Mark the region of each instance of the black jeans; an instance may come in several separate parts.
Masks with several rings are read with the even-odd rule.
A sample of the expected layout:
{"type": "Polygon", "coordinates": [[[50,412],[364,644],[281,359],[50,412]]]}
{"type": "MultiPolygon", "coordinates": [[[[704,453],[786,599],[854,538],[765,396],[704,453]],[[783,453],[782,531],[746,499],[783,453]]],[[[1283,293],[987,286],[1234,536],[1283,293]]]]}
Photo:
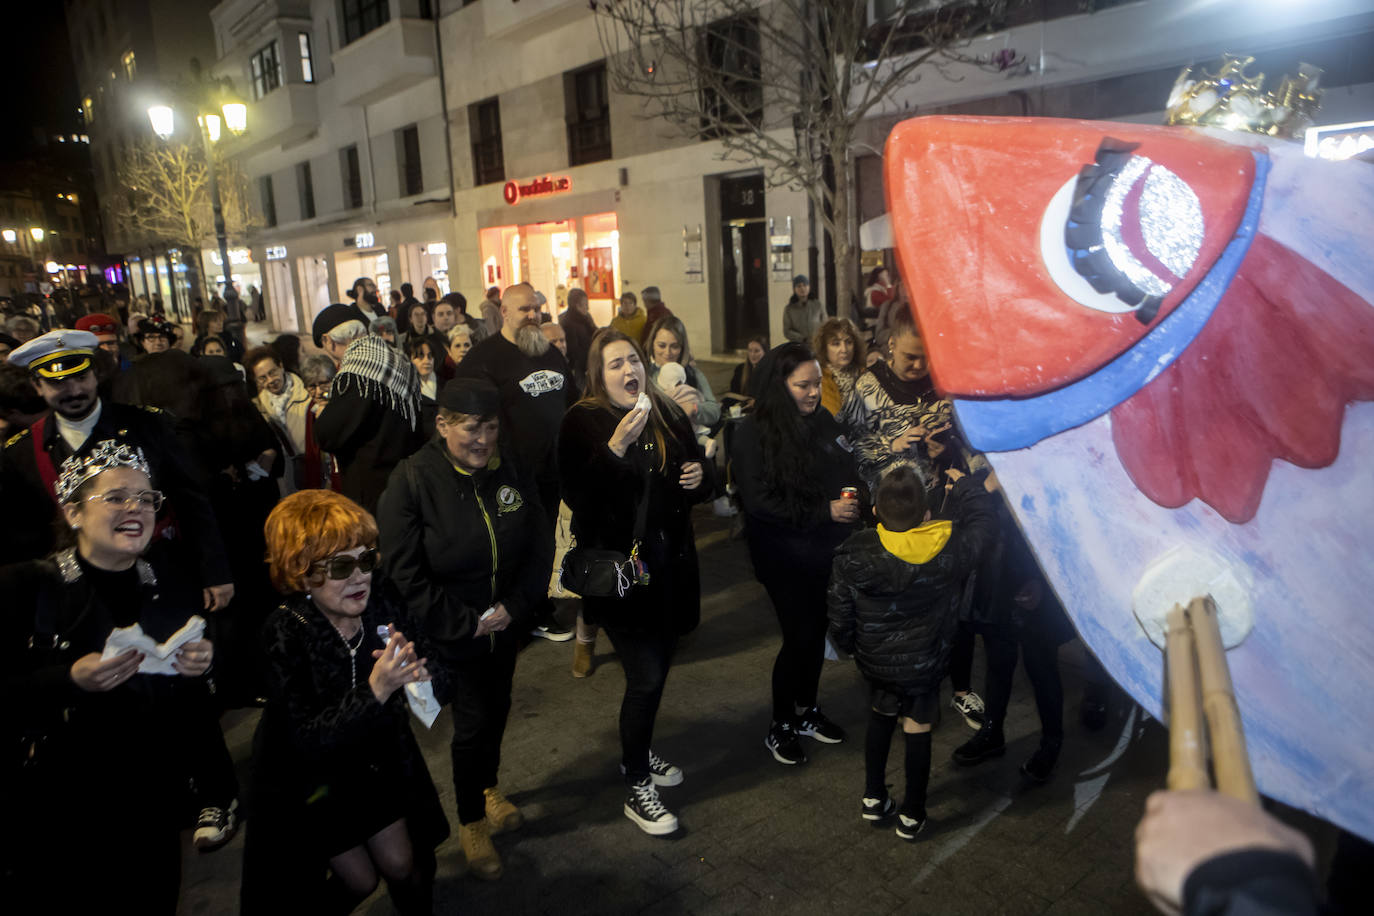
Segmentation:
{"type": "Polygon", "coordinates": [[[496,638],[493,653],[460,661],[448,666],[453,688],[451,709],[454,731],[451,748],[458,817],[461,824],[475,823],[485,816],[484,790],[497,785],[501,745],[511,704],[511,694],[518,642],[509,633],[496,638]]]}
{"type": "Polygon", "coordinates": [[[975,625],[961,620],[958,625],[949,663],[949,675],[954,692],[968,692],[972,686],[972,667],[975,645],[975,625]]]}
{"type": "Polygon", "coordinates": [[[781,723],[797,721],[797,707],[809,709],[817,704],[818,686],[824,659],[825,636],[828,624],[826,598],[830,571],[828,567],[818,571],[798,563],[788,564],[780,558],[758,556],[755,566],[757,575],[769,595],[780,625],[782,641],[772,672],[773,721],[781,723]]]}
{"type": "Polygon", "coordinates": [[[676,634],[661,632],[641,632],[605,627],[606,632],[621,661],[626,680],[626,688],[619,715],[619,729],[622,748],[622,761],[627,781],[632,784],[650,776],[649,757],[655,720],[677,643],[676,634]]]}
{"type": "Polygon", "coordinates": [[[979,625],[987,654],[986,721],[989,726],[1001,730],[1006,715],[1019,648],[1032,687],[1041,724],[1042,740],[1063,741],[1063,693],[1058,664],[1058,646],[1051,641],[1020,634],[1013,626],[979,625]]]}

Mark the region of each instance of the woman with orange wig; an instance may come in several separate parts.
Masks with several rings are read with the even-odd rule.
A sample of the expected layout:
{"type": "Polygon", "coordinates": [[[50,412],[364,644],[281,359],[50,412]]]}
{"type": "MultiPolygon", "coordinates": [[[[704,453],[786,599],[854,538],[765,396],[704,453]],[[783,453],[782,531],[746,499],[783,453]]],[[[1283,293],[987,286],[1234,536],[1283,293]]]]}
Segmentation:
{"type": "Polygon", "coordinates": [[[245,856],[243,912],[347,912],[370,895],[383,878],[400,913],[431,913],[434,849],[449,833],[438,797],[409,724],[407,685],[430,681],[439,700],[447,685],[441,671],[429,668],[422,634],[413,626],[397,593],[378,573],[377,525],[372,515],[342,495],[327,490],[304,490],[287,497],[274,508],[266,523],[269,570],[274,585],[287,596],[263,626],[269,699],[255,739],[256,794],[245,856]],[[324,878],[330,876],[324,888],[310,880],[324,878]]]}

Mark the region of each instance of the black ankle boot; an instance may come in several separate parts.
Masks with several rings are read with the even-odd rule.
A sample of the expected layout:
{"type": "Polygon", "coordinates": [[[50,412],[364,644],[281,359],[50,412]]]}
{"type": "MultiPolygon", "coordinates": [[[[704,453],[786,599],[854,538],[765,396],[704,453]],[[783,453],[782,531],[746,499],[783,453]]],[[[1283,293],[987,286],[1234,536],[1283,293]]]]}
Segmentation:
{"type": "Polygon", "coordinates": [[[953,758],[958,765],[968,766],[977,764],[989,759],[1002,756],[1005,752],[1005,745],[1002,729],[986,722],[983,727],[968,741],[953,752],[953,758]]]}
{"type": "Polygon", "coordinates": [[[1060,739],[1048,739],[1042,737],[1039,747],[1033,755],[1021,765],[1020,772],[1031,781],[1037,784],[1044,784],[1048,782],[1051,776],[1059,754],[1061,743],[1060,739]]]}

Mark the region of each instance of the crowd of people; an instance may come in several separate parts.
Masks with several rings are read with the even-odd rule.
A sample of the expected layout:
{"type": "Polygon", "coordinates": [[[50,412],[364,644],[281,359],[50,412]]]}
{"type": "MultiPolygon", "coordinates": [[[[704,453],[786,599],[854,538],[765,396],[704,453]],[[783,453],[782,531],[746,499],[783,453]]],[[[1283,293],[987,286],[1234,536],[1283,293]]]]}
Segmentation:
{"type": "MultiPolygon", "coordinates": [[[[679,643],[701,620],[701,588],[692,518],[698,503],[734,517],[780,628],[764,748],[786,768],[850,736],[822,711],[822,665],[830,649],[852,656],[869,685],[859,816],[914,841],[926,825],[932,737],[948,679],[953,710],[975,732],[953,752],[957,765],[974,766],[1005,753],[1004,725],[1017,657],[1023,658],[1041,721],[1040,745],[1020,770],[1034,784],[1051,779],[1065,733],[1057,650],[1073,633],[1008,511],[986,461],[960,440],[949,403],[934,392],[919,331],[885,271],[875,271],[856,320],[827,316],[799,275],[784,313],[785,344],[754,337],[721,398],[694,357],[687,327],[653,286],[622,296],[609,326],[598,328],[582,290],[571,290],[561,315],[528,283],[490,291],[471,313],[464,295],[402,284],[384,307],[370,277],[314,317],[309,353],[292,334],[249,348],[241,316],[205,308],[189,345],[159,316],[91,314],[24,340],[12,339],[0,379],[0,417],[8,427],[0,470],[0,497],[17,523],[0,528],[0,590],[16,618],[3,641],[10,696],[4,726],[13,757],[5,821],[34,829],[5,832],[5,868],[36,907],[100,906],[111,888],[137,874],[146,911],[175,912],[180,880],[179,831],[191,823],[196,847],[213,851],[238,831],[240,790],[217,718],[226,707],[263,705],[254,742],[242,881],[243,912],[349,912],[383,883],[400,913],[431,913],[435,850],[451,831],[412,729],[449,708],[458,840],[471,877],[499,880],[504,866],[491,836],[521,828],[525,817],[501,789],[501,754],[520,649],[534,637],[575,642],[572,675],[589,677],[603,630],[626,675],[618,716],[625,817],[650,836],[676,833],[680,821],[659,790],[683,783],[685,770],[654,751],[654,726],[679,643]],[[116,797],[140,799],[119,840],[77,866],[58,854],[73,823],[116,797]],[[906,747],[902,799],[890,798],[884,774],[898,724],[906,747]],[[972,690],[974,639],[981,634],[988,661],[984,694],[972,690]]],[[[1180,907],[1188,871],[1175,866],[1141,874],[1154,898],[1180,907]]],[[[1175,807],[1153,808],[1147,839],[1167,857],[1175,807]]],[[[1276,831],[1273,847],[1310,865],[1311,853],[1276,831]]],[[[1086,697],[1084,720],[1100,726],[1101,699],[1086,697]]]]}

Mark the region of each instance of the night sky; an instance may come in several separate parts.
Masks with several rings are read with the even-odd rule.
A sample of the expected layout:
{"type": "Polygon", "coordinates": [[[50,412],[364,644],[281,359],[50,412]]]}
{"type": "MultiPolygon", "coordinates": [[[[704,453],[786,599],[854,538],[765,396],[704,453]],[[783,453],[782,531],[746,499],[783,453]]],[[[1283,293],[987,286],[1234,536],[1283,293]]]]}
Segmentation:
{"type": "Polygon", "coordinates": [[[34,134],[37,128],[43,134],[80,132],[77,123],[78,94],[66,27],[63,0],[29,0],[29,2],[8,4],[5,15],[7,71],[11,79],[0,94],[0,124],[4,125],[4,143],[0,145],[0,158],[9,160],[25,158],[39,152],[34,134]]]}

